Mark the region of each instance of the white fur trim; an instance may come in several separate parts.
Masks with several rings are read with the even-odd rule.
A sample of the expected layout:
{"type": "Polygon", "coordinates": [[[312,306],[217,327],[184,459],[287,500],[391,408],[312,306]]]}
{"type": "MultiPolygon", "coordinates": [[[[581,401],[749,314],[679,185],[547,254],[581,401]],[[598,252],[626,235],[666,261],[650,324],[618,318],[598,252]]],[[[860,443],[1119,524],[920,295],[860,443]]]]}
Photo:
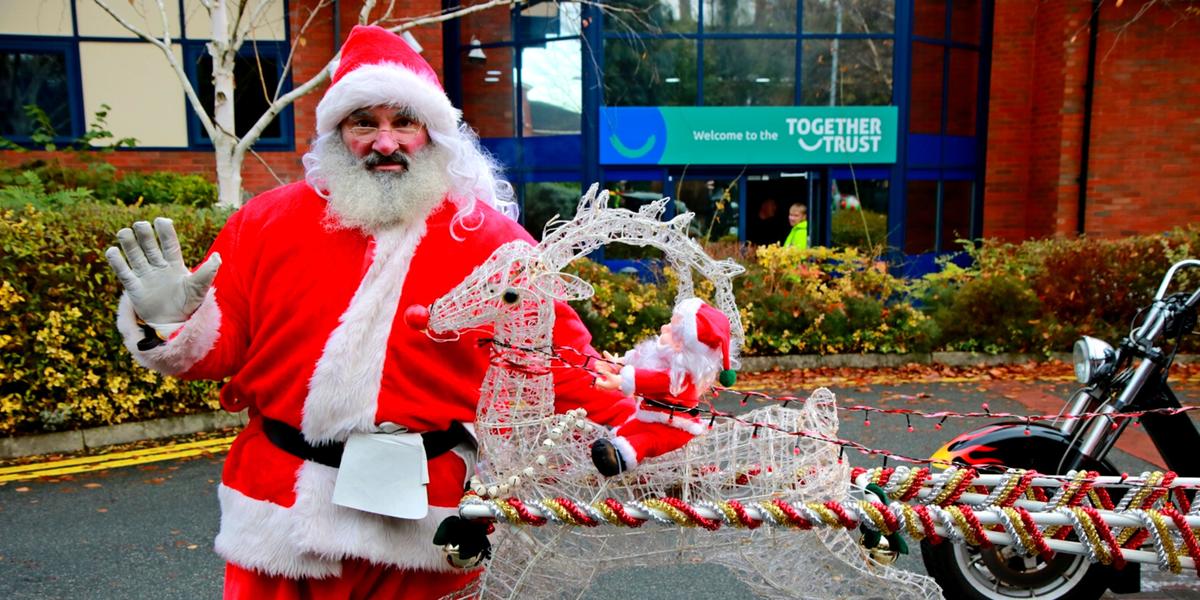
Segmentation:
{"type": "Polygon", "coordinates": [[[309,383],[309,391],[304,403],[301,426],[304,437],[312,443],[344,440],[352,432],[373,430],[388,342],[405,279],[415,250],[426,230],[425,222],[404,229],[381,232],[376,238],[375,257],[337,327],[329,337],[309,383]]]}
{"type": "Polygon", "coordinates": [[[630,442],[623,437],[619,436],[614,436],[610,440],[619,453],[624,462],[626,471],[635,468],[640,463],[637,459],[636,452],[630,442]]]}
{"type": "Polygon", "coordinates": [[[620,371],[621,384],[620,385],[620,390],[625,396],[629,396],[633,394],[635,390],[636,378],[636,368],[631,365],[624,365],[620,371]]]}
{"type": "Polygon", "coordinates": [[[429,128],[447,135],[455,134],[461,113],[452,104],[440,86],[394,62],[360,66],[346,74],[325,93],[317,108],[317,134],[322,135],[333,132],[344,118],[355,110],[377,106],[397,106],[411,108],[415,117],[429,128]]]}
{"type": "Polygon", "coordinates": [[[680,316],[680,327],[683,329],[680,342],[688,349],[693,352],[711,352],[712,348],[704,344],[698,340],[698,329],[696,318],[699,309],[702,305],[702,300],[694,297],[683,300],[675,307],[674,312],[680,316]]]}
{"type": "Polygon", "coordinates": [[[703,423],[690,416],[677,413],[673,415],[668,412],[664,412],[656,410],[644,410],[639,408],[635,415],[638,420],[649,423],[658,423],[667,425],[687,432],[697,436],[702,434],[707,430],[707,426],[703,423]]]}
{"type": "Polygon", "coordinates": [[[428,516],[419,520],[396,519],[334,505],[331,500],[337,469],[306,461],[297,473],[296,504],[289,508],[249,497],[222,484],[218,493],[222,511],[221,530],[216,539],[215,547],[218,554],[228,561],[245,568],[290,578],[308,577],[319,578],[339,575],[342,558],[359,557],[377,564],[395,565],[399,568],[440,572],[460,572],[448,564],[440,548],[431,542],[441,520],[458,513],[457,507],[430,507],[428,516]]]}
{"type": "Polygon", "coordinates": [[[125,345],[138,363],[147,368],[169,375],[177,375],[188,370],[211,351],[220,336],[221,312],[215,297],[215,288],[210,288],[200,306],[166,343],[147,351],[138,350],[137,344],[144,338],[143,330],[136,323],[137,317],[127,293],[121,296],[118,307],[117,326],[123,337],[125,345]]]}

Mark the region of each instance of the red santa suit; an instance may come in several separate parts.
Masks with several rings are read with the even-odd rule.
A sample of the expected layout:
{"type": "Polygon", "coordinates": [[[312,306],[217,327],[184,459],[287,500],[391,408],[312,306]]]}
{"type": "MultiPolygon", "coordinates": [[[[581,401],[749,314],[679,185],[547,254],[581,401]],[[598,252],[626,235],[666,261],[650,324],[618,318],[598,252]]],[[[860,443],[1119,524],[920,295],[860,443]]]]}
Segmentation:
{"type": "MultiPolygon", "coordinates": [[[[464,221],[476,228],[468,230],[454,217],[461,205],[447,199],[422,222],[376,233],[327,226],[327,202],[306,183],[294,183],[260,195],[232,215],[211,248],[224,259],[203,303],[166,343],[142,352],[136,343],[144,338],[128,298],[122,296],[117,323],[139,364],[187,379],[229,379],[220,394],[227,410],[249,409],[249,422],[229,451],[218,492],[222,514],[215,550],[231,564],[231,571],[290,579],[338,577],[363,565],[393,566],[406,573],[433,573],[431,581],[460,576],[431,541],[439,522],[456,511],[468,475],[463,457],[450,451],[428,461],[429,516],[420,520],[403,520],[336,506],[330,500],[338,469],[301,458],[278,447],[264,433],[264,417],[298,429],[309,444],[345,441],[352,433],[377,431],[380,423],[391,422],[417,433],[447,430],[453,422],[472,423],[489,355],[478,343],[485,333],[466,333],[456,342],[435,342],[404,323],[404,308],[428,305],[455,286],[500,245],[517,238],[533,242],[521,226],[482,201],[464,221]]],[[[432,94],[428,78],[394,67],[397,88],[370,78],[339,91],[357,72],[340,72],[318,111],[318,132],[330,132],[350,110],[423,93],[412,104],[423,124],[446,135],[456,134],[456,113],[443,95],[432,94]]],[[[616,394],[597,394],[587,373],[576,369],[556,370],[556,410],[584,407],[596,422],[622,423],[635,409],[616,394]]],[[[588,333],[572,310],[559,303],[554,342],[594,355],[588,333]]],[[[374,69],[349,49],[362,28],[355,28],[344,51],[342,68],[374,69]]]]}
{"type": "Polygon", "coordinates": [[[641,353],[636,349],[627,354],[620,373],[622,394],[640,397],[639,407],[633,418],[613,430],[611,441],[620,454],[626,469],[631,469],[646,458],[658,456],[680,448],[708,428],[693,410],[698,406],[701,396],[709,390],[719,374],[730,366],[729,349],[730,327],[724,314],[695,297],[682,302],[675,308],[672,329],[690,358],[703,364],[680,365],[671,363],[670,349],[656,349],[648,353],[641,353]]]}

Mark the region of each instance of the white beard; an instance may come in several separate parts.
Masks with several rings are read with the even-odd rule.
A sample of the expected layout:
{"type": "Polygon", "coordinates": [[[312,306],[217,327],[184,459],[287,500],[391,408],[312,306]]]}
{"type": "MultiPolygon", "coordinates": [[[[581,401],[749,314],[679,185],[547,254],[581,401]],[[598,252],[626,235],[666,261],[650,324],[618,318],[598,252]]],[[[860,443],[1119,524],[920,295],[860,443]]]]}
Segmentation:
{"type": "Polygon", "coordinates": [[[431,143],[407,158],[409,167],[401,172],[375,171],[367,169],[362,160],[352,155],[339,136],[329,136],[319,140],[312,152],[319,160],[324,187],[328,192],[328,206],[326,226],[334,229],[351,228],[371,233],[397,226],[407,226],[424,221],[432,210],[442,202],[450,187],[448,171],[449,152],[431,143]]]}
{"type": "Polygon", "coordinates": [[[714,357],[701,354],[684,349],[678,350],[670,346],[661,344],[659,336],[654,336],[639,343],[625,355],[624,364],[637,368],[669,373],[670,393],[679,395],[682,391],[689,377],[696,386],[706,387],[710,385],[715,373],[714,357]]]}

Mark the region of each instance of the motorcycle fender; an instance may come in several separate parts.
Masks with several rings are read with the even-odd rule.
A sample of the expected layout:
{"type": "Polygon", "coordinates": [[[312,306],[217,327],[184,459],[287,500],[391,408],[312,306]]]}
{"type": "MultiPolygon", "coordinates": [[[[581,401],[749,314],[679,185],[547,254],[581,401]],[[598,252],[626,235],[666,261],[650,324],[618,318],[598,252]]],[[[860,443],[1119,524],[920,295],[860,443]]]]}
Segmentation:
{"type": "MultiPolygon", "coordinates": [[[[1067,455],[1074,452],[1071,442],[1059,429],[1038,423],[1010,422],[991,425],[963,433],[941,447],[931,455],[932,466],[944,468],[952,464],[975,466],[1003,466],[1036,470],[1040,473],[1057,474],[1067,455]]],[[[1132,593],[1140,590],[1140,569],[1138,563],[1130,563],[1124,569],[1112,571],[1108,587],[1117,593],[1132,593]]],[[[1118,471],[1105,460],[1087,459],[1082,464],[1084,469],[1098,472],[1102,475],[1120,475],[1118,471]]]]}

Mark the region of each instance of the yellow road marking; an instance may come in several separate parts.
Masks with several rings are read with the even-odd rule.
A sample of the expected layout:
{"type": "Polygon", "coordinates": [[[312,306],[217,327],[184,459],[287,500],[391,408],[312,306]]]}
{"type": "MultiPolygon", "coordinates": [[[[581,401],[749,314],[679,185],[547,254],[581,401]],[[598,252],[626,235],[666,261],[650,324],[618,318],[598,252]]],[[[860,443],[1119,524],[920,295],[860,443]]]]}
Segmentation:
{"type": "Polygon", "coordinates": [[[50,462],[16,466],[0,469],[0,482],[25,480],[116,468],[189,457],[226,451],[234,438],[230,436],[216,439],[101,455],[76,458],[50,462]]]}

